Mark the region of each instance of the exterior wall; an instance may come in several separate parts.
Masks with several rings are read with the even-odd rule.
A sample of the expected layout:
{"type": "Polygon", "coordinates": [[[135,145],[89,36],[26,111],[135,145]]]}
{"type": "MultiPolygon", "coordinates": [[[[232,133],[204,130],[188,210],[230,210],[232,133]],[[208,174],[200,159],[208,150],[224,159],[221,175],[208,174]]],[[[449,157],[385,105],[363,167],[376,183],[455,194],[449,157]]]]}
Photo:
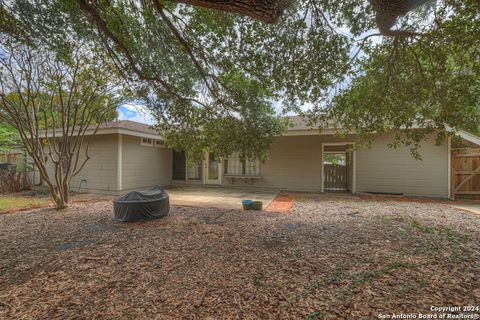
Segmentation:
{"type": "Polygon", "coordinates": [[[270,151],[270,159],[261,165],[260,173],[262,178],[254,184],[256,187],[275,188],[286,190],[320,191],[321,183],[322,157],[321,136],[280,137],[275,140],[270,151]]]}
{"type": "Polygon", "coordinates": [[[270,151],[270,159],[261,165],[260,171],[261,179],[252,183],[248,180],[235,180],[233,185],[224,175],[223,180],[223,186],[246,186],[264,188],[269,188],[293,191],[304,191],[321,192],[323,159],[322,154],[322,142],[334,142],[351,141],[353,137],[347,137],[344,139],[331,136],[309,135],[307,136],[285,136],[276,138],[270,151]]]}
{"type": "MultiPolygon", "coordinates": [[[[118,191],[117,180],[117,135],[99,135],[92,137],[85,137],[85,140],[88,144],[88,153],[90,157],[81,171],[71,182],[71,190],[77,192],[110,193],[115,193],[118,191]]],[[[50,177],[54,177],[53,165],[49,158],[47,161],[47,170],[50,177]]],[[[86,155],[82,151],[81,156],[86,155]]]]}
{"type": "Polygon", "coordinates": [[[122,138],[122,179],[121,177],[122,190],[127,190],[140,189],[158,185],[169,185],[172,180],[172,150],[167,148],[160,148],[149,146],[142,146],[140,142],[140,137],[136,137],[123,135],[122,138]]]}
{"type": "Polygon", "coordinates": [[[402,193],[406,195],[419,196],[448,197],[448,176],[449,172],[448,163],[448,147],[446,143],[440,146],[435,146],[435,138],[433,134],[429,140],[421,144],[419,151],[423,161],[416,161],[411,155],[408,147],[403,147],[396,150],[387,147],[387,143],[392,141],[393,135],[389,134],[381,137],[374,141],[371,149],[357,149],[356,162],[356,192],[377,192],[402,193]]]}
{"type": "MultiPolygon", "coordinates": [[[[386,135],[375,140],[371,149],[357,148],[354,160],[356,187],[355,192],[402,193],[406,195],[419,196],[448,197],[448,148],[446,143],[440,146],[435,146],[434,136],[422,144],[420,151],[423,161],[417,161],[411,156],[409,148],[392,149],[387,146],[393,139],[393,135],[386,135]]],[[[251,181],[238,179],[232,184],[229,179],[223,177],[223,185],[228,186],[268,188],[295,191],[309,191],[320,192],[322,183],[322,143],[343,142],[355,142],[355,136],[344,137],[310,135],[312,136],[286,136],[277,138],[270,151],[270,159],[261,165],[261,179],[252,183],[251,181]]],[[[352,175],[350,180],[354,180],[352,175]]]]}

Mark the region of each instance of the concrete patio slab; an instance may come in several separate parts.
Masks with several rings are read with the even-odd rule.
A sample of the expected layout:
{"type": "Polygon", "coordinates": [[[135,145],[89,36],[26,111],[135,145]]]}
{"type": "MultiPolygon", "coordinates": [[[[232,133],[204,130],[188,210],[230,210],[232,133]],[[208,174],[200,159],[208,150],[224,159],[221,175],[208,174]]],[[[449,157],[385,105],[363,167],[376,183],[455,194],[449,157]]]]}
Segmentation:
{"type": "Polygon", "coordinates": [[[454,204],[451,204],[450,206],[455,208],[464,210],[480,215],[480,204],[474,203],[469,204],[463,203],[458,203],[454,204]]]}
{"type": "Polygon", "coordinates": [[[278,193],[277,191],[267,190],[252,190],[232,188],[217,187],[187,186],[170,186],[166,189],[170,197],[170,204],[177,206],[195,206],[207,208],[238,209],[242,209],[241,200],[248,199],[256,201],[263,201],[263,210],[271,203],[278,193]]]}

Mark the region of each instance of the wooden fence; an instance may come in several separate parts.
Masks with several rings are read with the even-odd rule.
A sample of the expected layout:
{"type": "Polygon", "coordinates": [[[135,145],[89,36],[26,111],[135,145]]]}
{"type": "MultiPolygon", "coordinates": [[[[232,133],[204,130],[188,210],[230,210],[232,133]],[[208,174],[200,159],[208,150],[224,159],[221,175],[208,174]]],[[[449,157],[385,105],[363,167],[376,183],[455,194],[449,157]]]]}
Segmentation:
{"type": "Polygon", "coordinates": [[[1,152],[0,155],[0,163],[17,163],[24,160],[24,156],[23,153],[14,151],[16,152],[1,152]]]}
{"type": "Polygon", "coordinates": [[[451,182],[452,194],[454,198],[467,198],[480,199],[480,148],[463,148],[461,149],[452,149],[452,156],[451,167],[452,175],[451,182]]]}
{"type": "Polygon", "coordinates": [[[324,166],[324,190],[327,192],[343,192],[347,190],[347,168],[345,165],[331,164],[326,163],[324,166]]]}

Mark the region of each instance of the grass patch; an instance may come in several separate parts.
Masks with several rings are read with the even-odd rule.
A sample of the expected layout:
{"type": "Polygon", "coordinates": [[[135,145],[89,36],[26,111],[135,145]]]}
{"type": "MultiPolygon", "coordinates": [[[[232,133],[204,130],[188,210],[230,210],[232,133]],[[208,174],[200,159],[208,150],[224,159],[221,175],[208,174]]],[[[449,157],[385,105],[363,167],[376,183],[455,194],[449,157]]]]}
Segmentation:
{"type": "Polygon", "coordinates": [[[395,222],[402,222],[406,221],[406,217],[399,215],[391,215],[387,216],[381,216],[378,218],[380,222],[386,223],[395,222]]]}
{"type": "Polygon", "coordinates": [[[435,234],[439,234],[444,236],[450,241],[455,242],[460,241],[458,242],[466,243],[471,240],[470,236],[462,234],[458,232],[447,226],[440,225],[434,226],[429,226],[424,224],[418,220],[414,218],[409,218],[409,226],[413,229],[423,233],[435,234]]]}
{"type": "Polygon", "coordinates": [[[424,286],[423,281],[419,281],[419,283],[415,285],[410,285],[402,286],[398,289],[394,290],[391,291],[391,293],[383,297],[382,300],[383,303],[387,302],[391,300],[397,299],[402,297],[406,294],[420,289],[424,286]]]}
{"type": "Polygon", "coordinates": [[[322,311],[319,311],[315,312],[309,315],[304,319],[306,320],[314,320],[323,318],[325,315],[326,314],[322,311]]]}
{"type": "Polygon", "coordinates": [[[0,196],[0,213],[7,213],[13,211],[30,208],[41,207],[46,205],[50,202],[49,198],[26,197],[18,196],[0,196]]]}
{"type": "Polygon", "coordinates": [[[430,226],[423,223],[419,220],[413,217],[403,216],[400,215],[396,216],[383,216],[379,217],[379,221],[383,223],[400,222],[406,223],[408,227],[412,230],[427,234],[437,234],[445,236],[449,241],[453,242],[457,242],[466,243],[470,241],[471,237],[467,235],[462,234],[455,230],[450,227],[442,225],[430,226]]]}
{"type": "MultiPolygon", "coordinates": [[[[329,279],[322,282],[314,282],[309,288],[310,293],[315,294],[320,287],[330,285],[338,282],[341,280],[350,282],[349,284],[339,290],[335,296],[335,301],[330,304],[330,308],[335,308],[340,303],[348,304],[353,296],[354,295],[354,291],[358,286],[370,283],[380,278],[391,271],[405,269],[415,269],[416,265],[411,263],[398,261],[400,262],[391,262],[384,265],[381,268],[363,271],[358,273],[346,273],[344,264],[338,262],[329,279]]],[[[325,317],[324,311],[320,310],[309,314],[304,320],[307,320],[321,319],[325,317]]]]}
{"type": "Polygon", "coordinates": [[[349,277],[352,281],[346,288],[339,291],[336,296],[336,300],[331,307],[336,307],[340,303],[348,304],[353,296],[354,295],[354,291],[358,286],[370,283],[380,278],[384,275],[394,270],[407,269],[413,269],[417,267],[414,264],[402,262],[392,262],[385,265],[378,269],[369,270],[354,274],[350,274],[349,277]]]}

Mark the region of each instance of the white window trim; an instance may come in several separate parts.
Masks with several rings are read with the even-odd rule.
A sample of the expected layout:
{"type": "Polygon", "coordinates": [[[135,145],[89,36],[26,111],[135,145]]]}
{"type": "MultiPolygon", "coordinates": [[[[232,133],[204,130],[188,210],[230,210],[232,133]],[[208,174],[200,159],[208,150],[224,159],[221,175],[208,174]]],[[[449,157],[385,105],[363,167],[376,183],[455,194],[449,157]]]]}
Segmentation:
{"type": "MultiPolygon", "coordinates": [[[[260,177],[261,175],[261,166],[262,168],[261,161],[257,159],[252,161],[258,161],[258,174],[253,174],[255,175],[249,174],[237,174],[223,173],[223,176],[228,177],[234,177],[236,176],[241,177],[260,177]]],[[[222,160],[222,165],[224,164],[224,160],[226,159],[228,162],[230,155],[228,155],[222,160]]],[[[253,160],[248,160],[244,159],[244,161],[251,161],[253,160]]],[[[243,162],[243,165],[246,165],[246,162],[243,162]]],[[[224,165],[223,172],[225,169],[225,166],[224,165]]],[[[246,168],[242,168],[242,170],[243,172],[243,169],[247,169],[246,168]]]]}
{"type": "MultiPolygon", "coordinates": [[[[352,159],[353,157],[353,171],[352,184],[352,188],[351,193],[354,194],[356,193],[356,150],[355,146],[356,146],[355,142],[337,142],[335,143],[322,143],[322,157],[321,162],[322,160],[321,171],[321,193],[324,193],[324,181],[325,179],[324,174],[323,155],[329,152],[324,150],[325,145],[326,146],[335,146],[352,145],[354,149],[353,150],[352,159]]],[[[336,152],[334,153],[338,153],[340,152],[336,152]]]]}

